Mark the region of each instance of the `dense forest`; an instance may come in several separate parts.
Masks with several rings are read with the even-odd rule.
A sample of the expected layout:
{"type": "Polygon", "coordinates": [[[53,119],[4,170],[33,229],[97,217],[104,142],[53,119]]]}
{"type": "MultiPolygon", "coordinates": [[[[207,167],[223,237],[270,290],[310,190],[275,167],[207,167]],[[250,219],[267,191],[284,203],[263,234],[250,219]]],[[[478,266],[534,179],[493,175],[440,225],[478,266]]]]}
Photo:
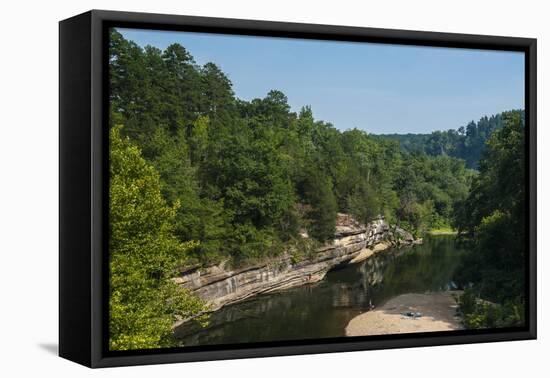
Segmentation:
{"type": "MultiPolygon", "coordinates": [[[[430,134],[390,134],[380,135],[384,138],[398,141],[404,150],[410,152],[416,151],[423,152],[431,156],[447,155],[465,160],[467,168],[477,169],[479,160],[480,160],[485,149],[486,142],[493,132],[503,127],[503,114],[497,114],[489,117],[485,116],[480,119],[477,123],[473,121],[469,122],[466,126],[462,126],[457,129],[452,129],[445,131],[435,131],[430,134]]],[[[524,110],[518,110],[522,121],[524,120],[524,110]]]]}
{"type": "Polygon", "coordinates": [[[471,248],[457,274],[458,281],[468,288],[461,299],[466,325],[473,328],[488,327],[516,326],[524,324],[525,282],[526,205],[524,117],[521,111],[503,113],[503,127],[492,134],[487,141],[486,150],[479,164],[479,174],[473,181],[468,197],[456,205],[454,223],[460,234],[469,244],[471,248]],[[478,297],[487,301],[478,301],[478,297]]]}
{"type": "MultiPolygon", "coordinates": [[[[357,129],[341,131],[329,123],[315,118],[311,108],[305,105],[298,113],[292,112],[285,94],[273,89],[263,98],[244,101],[235,96],[229,79],[214,62],[198,65],[183,46],[174,43],[163,50],[149,46],[142,48],[113,29],[110,40],[110,170],[111,284],[110,321],[111,349],[151,348],[166,345],[170,336],[169,324],[176,319],[200,315],[206,306],[184,290],[178,289],[171,279],[178,270],[221,263],[237,267],[275,258],[285,251],[293,251],[297,258],[333,237],[337,212],[350,213],[364,223],[381,216],[419,236],[431,229],[455,227],[468,234],[479,254],[474,254],[462,274],[464,279],[475,284],[485,272],[474,268],[495,257],[487,254],[486,244],[496,237],[501,248],[490,250],[494,254],[506,253],[511,256],[495,272],[494,285],[499,286],[499,274],[509,268],[521,251],[520,239],[515,240],[518,250],[507,248],[508,239],[493,234],[500,226],[521,228],[520,220],[522,192],[516,192],[522,170],[501,174],[507,163],[519,164],[508,148],[522,132],[522,113],[514,112],[484,120],[493,132],[487,143],[489,150],[479,164],[479,173],[468,167],[477,167],[477,159],[464,161],[455,145],[435,153],[432,147],[402,148],[399,141],[372,135],[357,129]],[[502,191],[500,185],[516,185],[502,191]]],[[[485,289],[472,295],[499,294],[485,289]]],[[[478,124],[475,131],[490,133],[478,124]]],[[[473,149],[481,148],[464,142],[473,149]]]]}

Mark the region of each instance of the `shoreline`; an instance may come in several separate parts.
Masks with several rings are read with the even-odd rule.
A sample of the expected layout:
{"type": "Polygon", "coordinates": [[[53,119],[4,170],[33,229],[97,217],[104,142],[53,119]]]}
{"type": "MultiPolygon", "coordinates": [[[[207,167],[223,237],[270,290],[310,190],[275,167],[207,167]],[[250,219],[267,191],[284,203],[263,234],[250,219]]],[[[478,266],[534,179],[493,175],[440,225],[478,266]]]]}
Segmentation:
{"type": "MultiPolygon", "coordinates": [[[[222,303],[215,303],[215,301],[207,301],[209,309],[189,318],[181,319],[175,322],[171,327],[174,329],[196,318],[205,314],[210,314],[221,310],[223,307],[232,305],[260,295],[284,290],[316,283],[321,281],[325,278],[326,274],[336,267],[339,266],[359,264],[378,254],[386,252],[391,249],[420,244],[417,240],[410,244],[404,244],[402,245],[394,244],[384,239],[370,247],[365,247],[358,251],[354,252],[355,257],[341,261],[340,263],[334,265],[319,274],[319,272],[303,276],[289,284],[270,290],[259,290],[249,295],[222,303]]],[[[251,270],[263,269],[269,266],[266,264],[258,267],[253,267],[243,268],[242,272],[247,272],[251,270]]],[[[179,280],[177,279],[174,281],[179,284],[179,280]]],[[[296,264],[305,263],[303,261],[296,264]]],[[[217,282],[223,282],[223,279],[217,282]]],[[[237,272],[236,275],[242,274],[237,272]]]]}
{"type": "Polygon", "coordinates": [[[390,299],[380,307],[354,317],[348,324],[345,329],[346,336],[359,336],[393,334],[421,332],[428,332],[445,331],[462,329],[460,319],[456,314],[457,305],[454,296],[463,293],[460,291],[448,291],[444,292],[433,292],[421,294],[403,294],[390,299]],[[420,312],[422,316],[414,319],[402,314],[408,312],[420,312]]]}
{"type": "Polygon", "coordinates": [[[434,236],[445,235],[458,235],[458,232],[454,230],[431,230],[426,232],[428,233],[426,234],[434,236]]]}
{"type": "MultiPolygon", "coordinates": [[[[284,253],[274,261],[237,269],[228,268],[222,264],[210,266],[204,269],[194,269],[183,271],[173,279],[175,283],[205,301],[210,307],[209,312],[213,312],[225,306],[239,302],[261,294],[274,292],[321,281],[329,271],[345,264],[359,263],[387,250],[418,244],[422,241],[416,239],[408,232],[398,227],[389,225],[382,216],[364,225],[348,214],[338,213],[334,238],[317,249],[312,257],[295,261],[290,253],[284,253]]],[[[175,328],[191,319],[181,319],[174,323],[175,328]]]]}

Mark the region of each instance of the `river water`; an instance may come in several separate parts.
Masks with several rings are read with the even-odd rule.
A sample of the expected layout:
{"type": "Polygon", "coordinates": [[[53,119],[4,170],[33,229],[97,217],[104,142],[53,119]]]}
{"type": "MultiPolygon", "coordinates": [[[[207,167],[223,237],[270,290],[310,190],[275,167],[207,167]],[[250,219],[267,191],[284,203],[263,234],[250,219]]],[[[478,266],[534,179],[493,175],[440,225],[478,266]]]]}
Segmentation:
{"type": "Polygon", "coordinates": [[[352,318],[374,306],[379,306],[389,299],[400,294],[450,290],[456,288],[451,278],[464,252],[452,236],[442,235],[426,237],[422,245],[418,245],[385,251],[359,264],[346,265],[329,272],[321,282],[269,294],[261,295],[246,301],[225,307],[211,314],[210,327],[204,328],[185,324],[176,330],[177,341],[185,346],[217,344],[225,344],[335,337],[345,336],[345,327],[352,318]]]}

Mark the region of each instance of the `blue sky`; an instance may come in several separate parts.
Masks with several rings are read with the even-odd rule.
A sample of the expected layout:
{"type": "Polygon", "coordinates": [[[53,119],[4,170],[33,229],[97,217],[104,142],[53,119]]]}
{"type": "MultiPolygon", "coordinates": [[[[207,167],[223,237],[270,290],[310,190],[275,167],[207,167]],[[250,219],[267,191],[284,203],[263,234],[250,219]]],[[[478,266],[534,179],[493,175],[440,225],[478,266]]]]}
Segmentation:
{"type": "Polygon", "coordinates": [[[286,94],[293,111],[298,111],[303,105],[311,105],[315,119],[327,121],[342,130],[356,127],[371,133],[420,133],[457,128],[481,117],[512,109],[524,108],[524,53],[460,49],[289,39],[266,37],[232,36],[215,34],[127,29],[117,29],[127,38],[142,46],[151,45],[163,49],[172,43],[180,43],[192,54],[198,65],[213,61],[227,74],[232,83],[236,96],[245,100],[264,97],[270,89],[278,89],[286,94]]]}

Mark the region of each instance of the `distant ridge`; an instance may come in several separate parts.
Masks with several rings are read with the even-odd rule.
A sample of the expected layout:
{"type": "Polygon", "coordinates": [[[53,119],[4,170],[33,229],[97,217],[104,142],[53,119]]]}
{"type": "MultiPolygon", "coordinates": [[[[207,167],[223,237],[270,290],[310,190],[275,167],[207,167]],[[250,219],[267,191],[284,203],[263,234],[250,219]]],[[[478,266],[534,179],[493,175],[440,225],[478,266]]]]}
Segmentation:
{"type": "MultiPolygon", "coordinates": [[[[398,141],[402,149],[408,152],[423,152],[431,156],[446,155],[465,160],[467,168],[477,169],[479,161],[485,148],[485,142],[493,132],[503,126],[503,115],[507,112],[503,112],[489,117],[485,116],[480,119],[477,123],[473,121],[469,122],[466,126],[462,126],[457,129],[452,129],[445,131],[435,131],[429,134],[378,134],[377,137],[398,141]]],[[[524,110],[520,110],[522,117],[524,122],[524,110]]]]}

